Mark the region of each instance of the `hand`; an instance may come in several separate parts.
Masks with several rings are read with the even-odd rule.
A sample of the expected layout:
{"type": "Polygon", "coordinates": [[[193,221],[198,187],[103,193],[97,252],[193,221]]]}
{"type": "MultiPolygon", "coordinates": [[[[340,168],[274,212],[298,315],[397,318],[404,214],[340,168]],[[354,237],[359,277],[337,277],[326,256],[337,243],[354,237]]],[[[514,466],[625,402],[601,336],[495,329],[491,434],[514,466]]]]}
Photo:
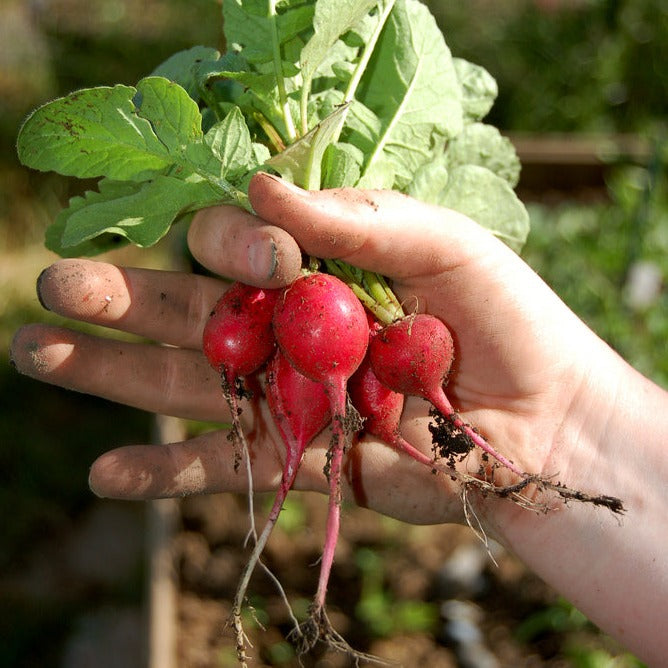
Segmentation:
{"type": "MultiPolygon", "coordinates": [[[[622,521],[604,509],[571,503],[563,512],[534,514],[497,498],[473,498],[484,528],[512,548],[525,563],[599,625],[648,662],[658,666],[668,652],[667,636],[654,634],[655,620],[668,617],[665,514],[668,497],[668,463],[663,450],[668,437],[668,394],[636,372],[590,331],[516,254],[470,220],[451,211],[429,206],[395,193],[342,190],[306,193],[265,174],[252,180],[249,195],[257,217],[227,206],[200,212],[192,222],[188,241],[195,257],[216,274],[270,288],[286,284],[300,271],[301,250],[316,257],[336,257],[393,278],[393,287],[408,309],[426,310],[443,319],[453,332],[458,357],[446,388],[455,408],[501,452],[527,472],[557,476],[570,487],[621,497],[628,511],[622,521]]],[[[16,333],[11,353],[19,371],[39,379],[156,412],[203,420],[228,419],[216,375],[208,366],[200,350],[203,325],[226,282],[204,276],[126,268],[83,260],[62,260],[46,270],[38,283],[44,306],[67,317],[138,334],[169,346],[113,341],[60,328],[30,325],[16,333]]],[[[94,491],[103,496],[140,499],[195,493],[246,490],[246,475],[234,472],[232,450],[223,430],[166,446],[131,446],[106,453],[93,464],[90,481],[94,491]]],[[[409,522],[434,523],[464,520],[457,485],[367,437],[360,444],[354,484],[364,489],[368,507],[409,522]]],[[[281,448],[263,404],[257,412],[248,404],[243,413],[251,438],[255,489],[275,489],[280,477],[281,448]]],[[[327,492],[323,469],[327,439],[325,434],[308,450],[295,487],[327,492]]],[[[402,423],[403,434],[425,453],[431,450],[426,403],[409,398],[402,423]]],[[[464,465],[475,473],[480,457],[476,452],[464,465]]]]}
{"type": "MultiPolygon", "coordinates": [[[[560,391],[564,384],[575,389],[590,359],[581,344],[587,331],[513,252],[462,215],[418,203],[397,193],[345,191],[307,193],[262,174],[253,181],[249,195],[260,219],[230,206],[201,211],[192,223],[188,239],[195,258],[215,273],[267,287],[285,285],[300,272],[301,250],[319,257],[336,257],[392,277],[396,293],[409,309],[427,310],[444,320],[454,333],[458,355],[447,391],[466,420],[479,428],[494,445],[529,472],[544,472],[560,419],[568,410],[573,396],[560,391]]],[[[19,369],[37,378],[155,412],[208,421],[225,421],[228,417],[217,378],[200,353],[202,328],[214,303],[225,288],[223,281],[200,276],[125,268],[83,260],[64,260],[47,269],[39,280],[41,301],[49,308],[68,317],[131,332],[173,347],[111,341],[65,330],[35,325],[18,332],[12,354],[19,369]]],[[[126,498],[143,498],[245,489],[246,478],[233,470],[229,444],[223,431],[165,447],[139,446],[108,452],[91,469],[91,486],[99,495],[126,498]]],[[[361,477],[354,485],[362,486],[370,507],[408,521],[423,523],[461,520],[461,504],[450,479],[434,475],[371,438],[360,443],[361,477]]],[[[248,432],[267,436],[253,439],[255,489],[274,489],[280,477],[281,447],[264,405],[255,415],[250,405],[244,410],[248,432]]],[[[295,487],[327,492],[322,470],[328,436],[324,435],[309,450],[295,487]]],[[[430,452],[427,404],[414,398],[408,402],[403,428],[406,437],[422,450],[430,452]]],[[[474,456],[467,466],[476,471],[479,462],[474,456]]]]}

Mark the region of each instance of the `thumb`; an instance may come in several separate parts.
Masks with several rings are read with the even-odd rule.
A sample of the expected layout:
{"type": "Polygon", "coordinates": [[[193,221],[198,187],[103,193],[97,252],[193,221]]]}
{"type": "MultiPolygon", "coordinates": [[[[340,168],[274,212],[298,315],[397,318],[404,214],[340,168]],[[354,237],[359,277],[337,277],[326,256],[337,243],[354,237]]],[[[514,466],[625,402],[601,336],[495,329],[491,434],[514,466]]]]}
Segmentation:
{"type": "Polygon", "coordinates": [[[353,265],[399,279],[438,274],[490,252],[490,245],[498,252],[506,247],[490,233],[465,216],[454,211],[423,203],[395,191],[367,191],[350,188],[315,191],[307,191],[267,173],[257,173],[249,184],[249,198],[254,210],[262,219],[283,229],[293,236],[305,253],[318,257],[341,259],[353,265]]]}

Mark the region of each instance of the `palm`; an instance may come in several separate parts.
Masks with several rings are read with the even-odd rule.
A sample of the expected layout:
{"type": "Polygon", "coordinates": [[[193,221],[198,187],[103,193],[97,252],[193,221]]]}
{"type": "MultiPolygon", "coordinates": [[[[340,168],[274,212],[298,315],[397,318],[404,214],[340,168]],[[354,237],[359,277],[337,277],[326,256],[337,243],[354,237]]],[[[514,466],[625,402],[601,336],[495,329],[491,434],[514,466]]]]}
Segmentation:
{"type": "MultiPolygon", "coordinates": [[[[314,256],[337,257],[392,277],[399,298],[444,320],[453,332],[458,355],[448,390],[454,405],[502,451],[511,435],[507,455],[526,468],[541,473],[552,441],[544,417],[566,409],[555,401],[554,388],[564,380],[571,365],[560,362],[564,341],[552,341],[546,334],[567,311],[515,256],[467,220],[390,193],[321,193],[304,198],[287,196],[273,180],[257,178],[251,186],[251,201],[266,223],[230,207],[203,212],[191,227],[190,244],[197,259],[217,273],[268,286],[283,285],[296,275],[301,261],[300,247],[314,256]],[[239,260],[251,244],[271,240],[271,276],[259,277],[239,260]],[[417,214],[424,228],[417,233],[404,222],[417,214]],[[511,294],[509,284],[521,286],[511,294]]],[[[228,418],[218,379],[201,354],[201,333],[212,306],[226,285],[208,277],[130,269],[83,261],[65,261],[49,269],[41,281],[44,302],[64,315],[122,329],[164,343],[170,347],[105,341],[62,330],[26,329],[16,338],[14,355],[19,364],[35,364],[34,376],[153,411],[206,421],[224,421],[228,418]],[[44,348],[39,364],[29,350],[44,348]],[[63,345],[44,347],[50,341],[63,345]]],[[[106,453],[95,465],[90,479],[97,493],[124,498],[148,498],[192,493],[246,490],[247,478],[235,471],[226,432],[220,431],[161,448],[136,446],[106,453]]],[[[449,478],[437,475],[367,436],[356,447],[359,467],[352,487],[363,487],[370,508],[412,522],[438,522],[462,519],[457,490],[449,478]]],[[[282,449],[264,402],[247,405],[243,413],[254,458],[253,477],[256,490],[275,489],[281,474],[282,449]]],[[[401,429],[406,437],[423,452],[431,452],[428,407],[421,399],[408,400],[401,429]]],[[[323,433],[308,450],[296,482],[297,488],[327,491],[323,473],[328,437],[323,433]]],[[[566,334],[578,321],[566,318],[569,325],[558,330],[566,334]]]]}

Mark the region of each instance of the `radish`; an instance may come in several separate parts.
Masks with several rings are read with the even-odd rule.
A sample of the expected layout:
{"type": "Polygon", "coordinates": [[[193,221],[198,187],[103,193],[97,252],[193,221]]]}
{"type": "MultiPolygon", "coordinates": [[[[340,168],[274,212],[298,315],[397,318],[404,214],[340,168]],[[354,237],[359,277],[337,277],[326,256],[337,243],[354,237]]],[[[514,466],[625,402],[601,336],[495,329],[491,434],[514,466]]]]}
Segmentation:
{"type": "Polygon", "coordinates": [[[444,386],[454,358],[454,347],[452,337],[446,325],[436,317],[428,314],[415,314],[397,321],[383,328],[377,335],[373,336],[369,346],[369,356],[370,364],[378,380],[393,391],[406,395],[420,396],[430,402],[436,410],[435,424],[430,427],[436,445],[442,445],[444,454],[452,461],[455,454],[466,454],[474,445],[462,445],[452,438],[453,434],[462,435],[521,478],[526,478],[526,474],[494,448],[456,413],[445,393],[444,386]]]}
{"type": "Polygon", "coordinates": [[[203,350],[213,368],[224,374],[229,383],[234,383],[236,378],[249,375],[256,371],[270,358],[275,346],[275,340],[271,323],[272,313],[281,290],[259,288],[235,282],[218,300],[205,326],[203,334],[203,350]]]}
{"type": "Polygon", "coordinates": [[[323,384],[329,401],[332,418],[332,441],[328,451],[325,472],[329,482],[329,500],[326,533],[318,585],[311,611],[311,621],[315,628],[316,639],[322,635],[327,623],[324,607],[327,587],[339,531],[340,518],[342,461],[344,452],[349,442],[349,433],[359,430],[357,425],[349,426],[353,416],[347,410],[347,381],[364,359],[368,345],[369,331],[366,312],[357,297],[345,283],[333,275],[313,273],[298,277],[284,292],[277,302],[273,319],[273,327],[279,347],[291,364],[306,377],[323,384]]]}
{"type": "Polygon", "coordinates": [[[368,355],[350,380],[348,386],[351,401],[364,420],[363,432],[375,436],[397,450],[404,452],[420,463],[434,468],[434,461],[406,441],[401,435],[399,428],[400,420],[403,411],[405,396],[390,389],[379,381],[371,366],[368,355]]]}
{"type": "MultiPolygon", "coordinates": [[[[406,395],[391,389],[385,384],[381,383],[371,365],[369,350],[363,361],[351,378],[348,384],[348,390],[352,402],[364,421],[363,431],[378,438],[397,450],[407,454],[421,464],[428,466],[433,470],[443,470],[450,475],[455,474],[454,470],[443,467],[404,439],[400,432],[400,422],[406,395]]],[[[370,343],[382,328],[380,323],[369,316],[369,333],[370,343]]]]}
{"type": "Polygon", "coordinates": [[[281,480],[265,526],[256,541],[239,583],[232,610],[232,622],[237,634],[237,650],[243,659],[244,636],[241,626],[241,611],[245,595],[250,579],[276,523],[288,493],[293,484],[306,447],[327,425],[331,418],[329,399],[322,384],[307,378],[296,370],[287,360],[279,349],[267,366],[266,383],[266,396],[270,411],[285,446],[285,460],[281,480]]]}
{"type": "MultiPolygon", "coordinates": [[[[237,386],[241,378],[254,373],[271,357],[276,345],[271,322],[273,311],[281,290],[257,288],[236,281],[218,300],[205,326],[203,333],[203,350],[211,366],[220,374],[223,391],[231,412],[233,426],[232,435],[235,444],[245,450],[245,441],[239,419],[240,412],[238,401],[240,391],[237,386]]],[[[235,469],[239,464],[239,455],[238,450],[235,454],[235,469]]]]}
{"type": "MultiPolygon", "coordinates": [[[[404,441],[399,432],[399,426],[404,404],[404,395],[391,389],[379,381],[371,366],[369,354],[367,354],[361,364],[350,379],[348,386],[349,395],[353,404],[364,420],[363,431],[379,438],[386,443],[398,450],[403,450],[423,463],[430,463],[429,458],[404,441]],[[416,452],[420,456],[414,456],[412,451],[416,452]]],[[[369,316],[369,342],[373,339],[382,328],[381,324],[369,316]]]]}
{"type": "Polygon", "coordinates": [[[212,367],[219,373],[224,396],[231,413],[232,427],[228,438],[234,442],[234,469],[238,470],[243,455],[248,483],[248,506],[250,522],[249,535],[257,542],[254,518],[253,481],[249,450],[240,419],[239,397],[245,390],[241,385],[241,378],[256,373],[270,357],[276,346],[271,323],[273,311],[280,291],[257,288],[236,281],[219,299],[205,325],[202,337],[203,351],[212,367]]]}

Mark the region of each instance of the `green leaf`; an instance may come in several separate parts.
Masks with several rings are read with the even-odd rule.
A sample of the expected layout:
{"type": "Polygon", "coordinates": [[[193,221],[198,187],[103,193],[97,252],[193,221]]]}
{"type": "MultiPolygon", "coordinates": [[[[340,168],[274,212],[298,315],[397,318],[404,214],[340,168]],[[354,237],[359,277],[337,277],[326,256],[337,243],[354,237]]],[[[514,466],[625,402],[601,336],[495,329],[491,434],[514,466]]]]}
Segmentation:
{"type": "Polygon", "coordinates": [[[206,85],[218,80],[229,80],[236,81],[246,87],[251,88],[256,92],[269,92],[275,88],[275,80],[271,72],[259,72],[252,69],[250,64],[241,53],[228,52],[215,61],[202,62],[198,69],[198,76],[202,85],[206,85]]]}
{"type": "Polygon", "coordinates": [[[394,162],[388,157],[383,156],[374,161],[364,172],[357,184],[359,188],[366,189],[373,189],[388,190],[393,189],[396,179],[396,174],[394,162]]]}
{"type": "Polygon", "coordinates": [[[116,180],[141,181],[155,176],[173,166],[190,167],[185,156],[186,146],[201,140],[201,116],[197,105],[180,86],[160,77],[150,77],[140,81],[136,88],[121,85],[81,90],[53,101],[35,111],[26,121],[20,131],[18,141],[18,157],[27,166],[45,171],[52,170],[64,175],[82,178],[105,177],[116,180]]]}
{"type": "Polygon", "coordinates": [[[205,137],[205,142],[210,148],[213,154],[220,162],[222,166],[221,176],[229,180],[233,180],[254,166],[254,157],[250,133],[243,115],[238,107],[234,107],[225,118],[210,129],[205,137]]]}
{"type": "Polygon", "coordinates": [[[184,155],[186,146],[202,139],[201,116],[198,106],[181,86],[161,77],[148,77],[141,80],[137,85],[137,95],[135,99],[138,108],[136,113],[150,122],[156,136],[163,144],[176,161],[184,155]]]}
{"type": "Polygon", "coordinates": [[[448,164],[450,169],[467,164],[473,164],[485,167],[507,181],[514,188],[518,183],[521,169],[520,162],[513,145],[507,137],[502,136],[498,129],[488,124],[475,122],[466,125],[461,133],[450,141],[447,150],[448,164]]]}
{"type": "Polygon", "coordinates": [[[349,113],[346,118],[346,122],[343,134],[349,142],[353,144],[362,151],[366,160],[380,141],[382,128],[381,121],[376,114],[363,104],[357,100],[352,100],[349,113]]]}
{"type": "Polygon", "coordinates": [[[407,194],[422,201],[433,204],[438,204],[441,202],[442,194],[447,184],[449,171],[448,156],[446,153],[442,153],[431,161],[420,167],[417,171],[415,177],[407,189],[407,194]]]}
{"type": "Polygon", "coordinates": [[[344,143],[330,144],[325,151],[322,162],[322,170],[321,185],[323,189],[328,188],[351,187],[356,185],[360,177],[360,171],[364,156],[361,151],[351,144],[344,143]]]}
{"type": "Polygon", "coordinates": [[[57,217],[53,223],[46,229],[45,236],[45,247],[49,250],[64,258],[91,257],[119,249],[129,245],[130,241],[125,237],[114,233],[102,234],[90,240],[75,246],[64,247],[61,242],[64,226],[64,222],[57,217]]]}
{"type": "Polygon", "coordinates": [[[50,235],[55,246],[55,230],[59,235],[57,252],[74,247],[81,249],[82,245],[101,235],[119,235],[138,246],[145,247],[153,245],[165,235],[174,221],[186,212],[214,204],[220,199],[219,192],[208,182],[196,179],[185,181],[168,176],[159,176],[154,180],[141,184],[125,182],[115,182],[104,178],[99,184],[99,191],[87,191],[83,197],[72,198],[67,209],[62,210],[55,222],[55,229],[50,235]]]}
{"type": "Polygon", "coordinates": [[[526,240],[529,230],[529,217],[526,209],[506,180],[503,179],[487,169],[476,165],[466,165],[454,169],[449,175],[447,185],[436,203],[463,213],[491,231],[517,252],[520,251],[526,240]]]}
{"type": "Polygon", "coordinates": [[[337,136],[348,108],[347,104],[338,109],[307,134],[278,154],[272,157],[266,164],[275,169],[284,177],[303,188],[316,190],[321,188],[321,171],[322,159],[326,149],[332,143],[332,138],[337,136]]]}
{"type": "Polygon", "coordinates": [[[378,2],[378,0],[319,0],[315,5],[315,13],[313,19],[314,34],[302,49],[300,57],[303,90],[308,94],[313,77],[322,63],[329,58],[333,47],[342,36],[362,20],[378,2]]]}
{"type": "Polygon", "coordinates": [[[483,118],[491,109],[498,94],[498,87],[496,81],[483,67],[460,58],[453,58],[456,73],[462,89],[462,101],[465,119],[467,121],[477,121],[483,118]]]}
{"type": "Polygon", "coordinates": [[[137,91],[132,87],[118,85],[113,87],[101,87],[81,90],[41,106],[27,118],[19,133],[17,145],[19,158],[25,166],[44,171],[54,171],[64,175],[85,178],[104,176],[114,179],[140,181],[165,170],[174,163],[166,146],[158,139],[149,121],[139,115],[133,100],[137,91]]]}
{"type": "Polygon", "coordinates": [[[192,48],[175,53],[154,69],[151,75],[165,78],[180,85],[195,102],[200,100],[200,85],[202,64],[212,61],[216,61],[220,56],[219,52],[214,48],[202,46],[193,46],[192,48]]]}
{"type": "MultiPolygon", "coordinates": [[[[223,4],[224,32],[228,48],[242,51],[245,58],[254,65],[271,62],[273,58],[273,29],[268,10],[269,4],[267,0],[226,0],[223,4]]],[[[281,5],[282,10],[277,18],[280,44],[287,42],[305,31],[311,31],[314,8],[312,3],[288,2],[281,5]]]]}
{"type": "Polygon", "coordinates": [[[461,100],[461,88],[454,69],[450,52],[436,23],[426,6],[416,0],[397,0],[360,86],[358,98],[378,116],[382,125],[380,137],[367,161],[367,169],[372,168],[375,161],[390,160],[396,172],[395,187],[402,191],[410,183],[416,170],[431,159],[436,148],[440,149],[444,138],[453,137],[461,131],[463,124],[461,100]]]}
{"type": "Polygon", "coordinates": [[[263,144],[254,142],[251,147],[252,151],[253,163],[254,167],[256,166],[260,166],[267,162],[271,156],[269,149],[263,144]]]}

